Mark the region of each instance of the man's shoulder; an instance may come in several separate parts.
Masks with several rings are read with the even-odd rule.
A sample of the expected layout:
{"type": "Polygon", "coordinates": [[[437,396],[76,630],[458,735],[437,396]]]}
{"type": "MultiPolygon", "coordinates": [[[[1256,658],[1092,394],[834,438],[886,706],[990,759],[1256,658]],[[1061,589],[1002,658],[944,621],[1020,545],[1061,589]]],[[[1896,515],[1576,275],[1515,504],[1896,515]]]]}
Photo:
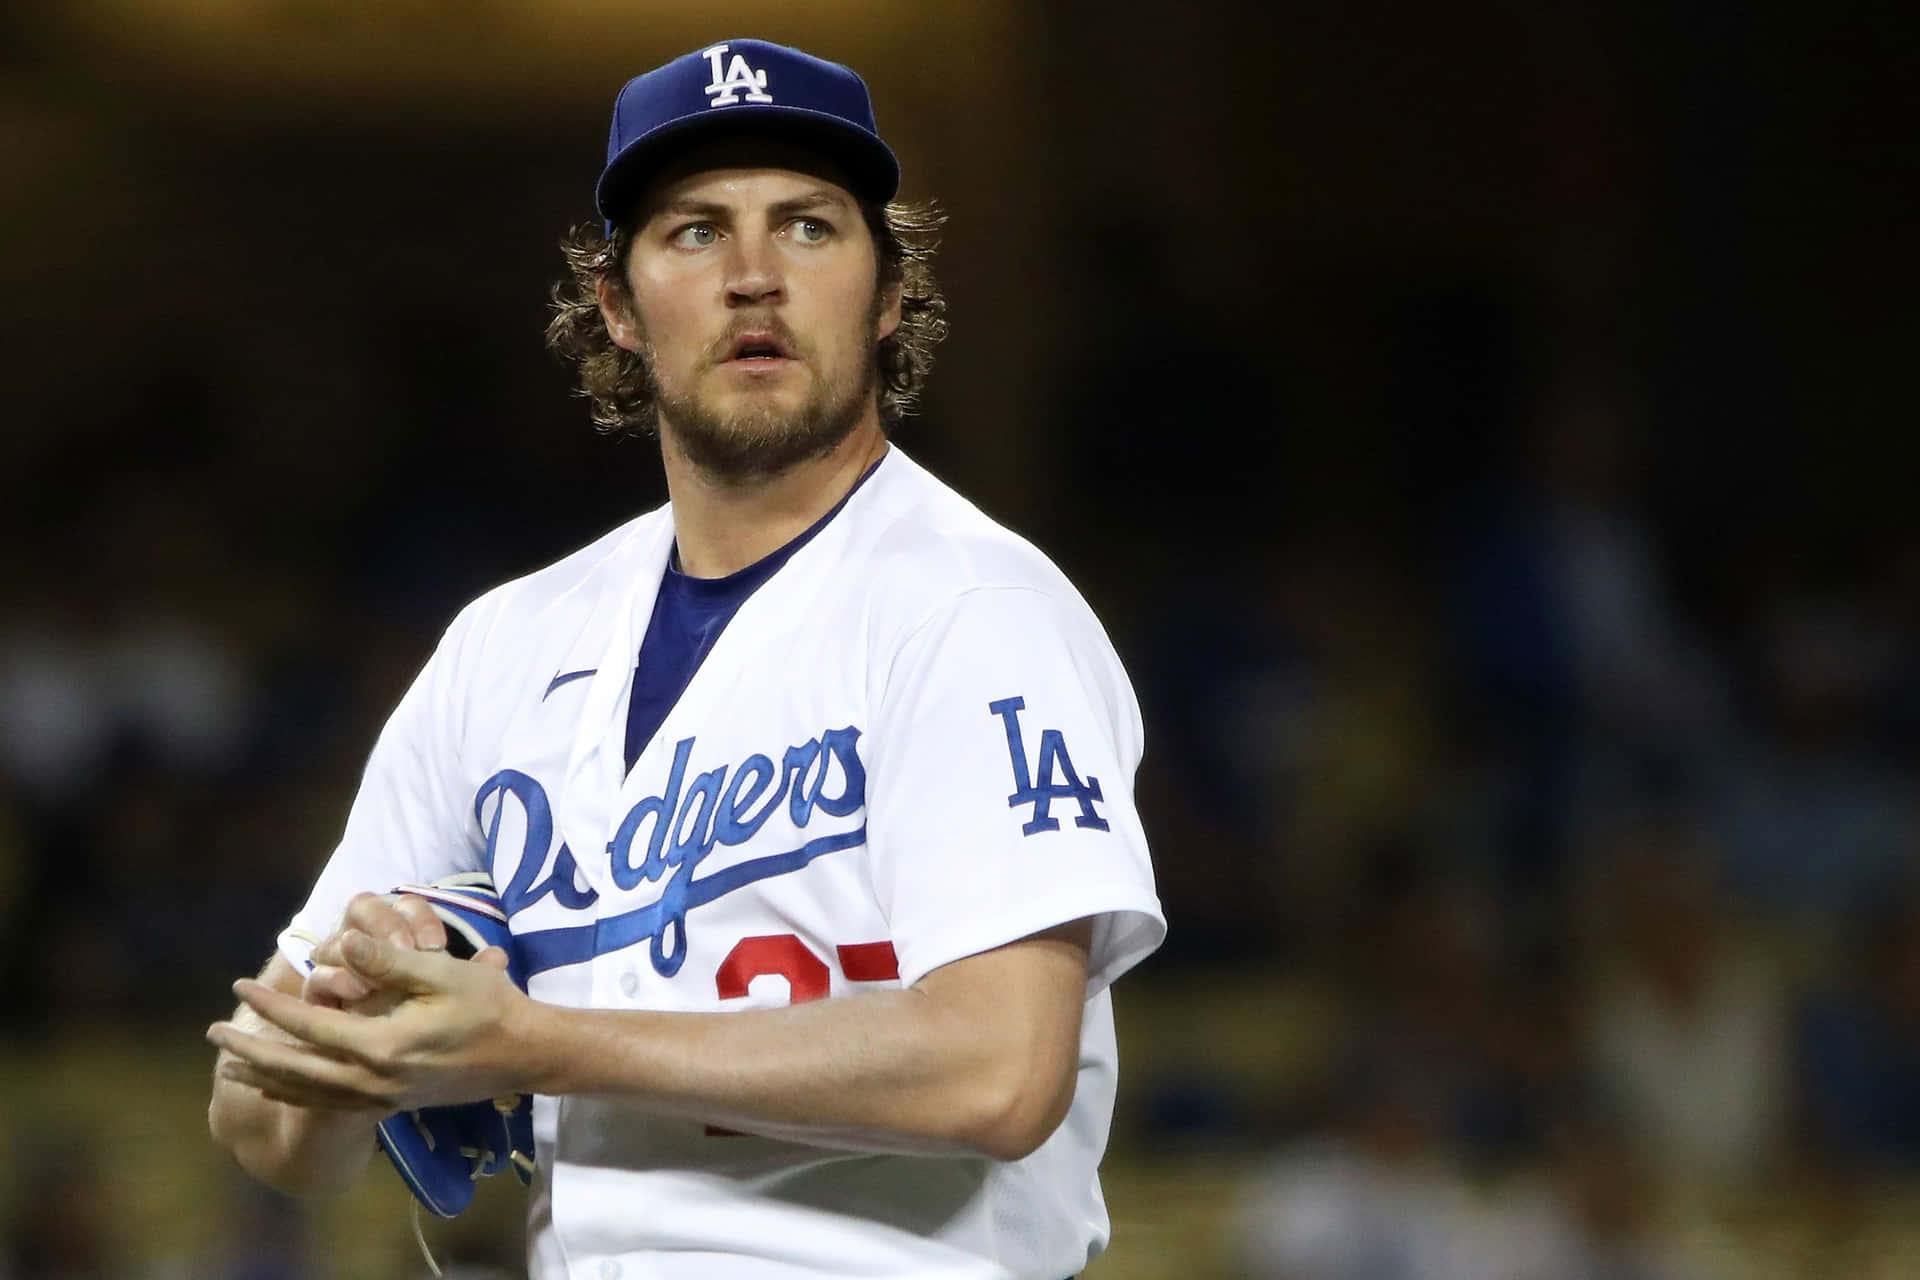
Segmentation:
{"type": "Polygon", "coordinates": [[[1059,567],[1031,541],[985,513],[973,502],[896,450],[880,480],[873,502],[861,514],[863,528],[856,545],[867,562],[864,575],[875,597],[906,611],[932,607],[978,590],[1005,589],[1035,591],[1079,605],[1080,597],[1059,567]]]}

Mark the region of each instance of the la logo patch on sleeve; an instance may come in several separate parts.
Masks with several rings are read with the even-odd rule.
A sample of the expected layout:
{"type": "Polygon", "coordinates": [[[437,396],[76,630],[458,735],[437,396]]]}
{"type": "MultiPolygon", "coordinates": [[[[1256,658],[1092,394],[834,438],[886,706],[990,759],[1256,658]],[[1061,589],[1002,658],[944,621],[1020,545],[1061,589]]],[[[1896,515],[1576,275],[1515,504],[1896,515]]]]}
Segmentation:
{"type": "Polygon", "coordinates": [[[1056,800],[1076,801],[1080,811],[1073,821],[1076,827],[1107,831],[1110,826],[1094,806],[1104,799],[1098,779],[1090,776],[1083,783],[1071,760],[1061,730],[1042,729],[1037,765],[1030,772],[1019,714],[1025,707],[1024,697],[1015,696],[988,703],[989,712],[1000,717],[1004,724],[1016,788],[1008,799],[1009,808],[1032,805],[1031,818],[1021,826],[1025,836],[1060,829],[1060,821],[1050,815],[1050,805],[1056,800]],[[1064,780],[1056,782],[1056,770],[1064,780]]]}

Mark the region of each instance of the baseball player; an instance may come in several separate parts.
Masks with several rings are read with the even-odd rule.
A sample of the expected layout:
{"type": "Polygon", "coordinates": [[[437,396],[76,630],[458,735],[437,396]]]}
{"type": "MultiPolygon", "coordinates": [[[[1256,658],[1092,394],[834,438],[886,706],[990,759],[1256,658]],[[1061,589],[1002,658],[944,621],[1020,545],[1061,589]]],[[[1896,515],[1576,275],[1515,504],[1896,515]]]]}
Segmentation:
{"type": "Polygon", "coordinates": [[[356,1179],[380,1139],[424,1201],[450,1145],[479,1166],[500,1152],[434,1136],[432,1117],[509,1114],[531,1094],[530,1272],[537,1278],[1067,1277],[1103,1249],[1110,1233],[1097,1176],[1114,1102],[1116,1049],[1108,988],[1165,933],[1131,783],[1143,747],[1139,709],[1119,660],[1087,604],[1049,560],[916,465],[887,434],[918,388],[944,320],[909,209],[892,203],[899,172],[856,74],[791,48],[742,38],[699,49],[631,81],[618,97],[596,203],[605,223],[568,244],[575,278],[550,335],[574,358],[602,423],[657,432],[671,500],[554,564],[484,595],[460,612],[379,737],[340,842],[261,976],[234,984],[242,1007],[207,1033],[220,1050],[209,1124],[254,1175],[293,1193],[330,1193],[356,1179]],[[456,956],[449,904],[499,926],[456,956]]]}

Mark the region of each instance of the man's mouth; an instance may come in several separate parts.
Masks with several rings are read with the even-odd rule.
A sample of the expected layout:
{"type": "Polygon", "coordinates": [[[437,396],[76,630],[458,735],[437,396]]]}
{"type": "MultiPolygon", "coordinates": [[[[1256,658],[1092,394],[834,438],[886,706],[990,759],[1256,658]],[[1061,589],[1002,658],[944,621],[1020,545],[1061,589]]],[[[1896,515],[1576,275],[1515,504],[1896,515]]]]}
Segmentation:
{"type": "Polygon", "coordinates": [[[793,359],[792,351],[771,331],[751,331],[737,337],[728,351],[727,363],[768,364],[793,359]]]}

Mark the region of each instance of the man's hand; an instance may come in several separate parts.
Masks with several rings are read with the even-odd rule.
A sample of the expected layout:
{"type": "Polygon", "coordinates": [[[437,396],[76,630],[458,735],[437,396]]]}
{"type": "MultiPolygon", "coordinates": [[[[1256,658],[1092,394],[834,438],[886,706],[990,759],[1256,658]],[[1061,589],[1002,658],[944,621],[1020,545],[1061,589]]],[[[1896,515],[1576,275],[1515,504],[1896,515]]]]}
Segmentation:
{"type": "Polygon", "coordinates": [[[251,1086],[276,1101],[314,1109],[400,1111],[526,1092],[527,1061],[521,1030],[535,1007],[506,975],[507,953],[490,947],[468,962],[398,944],[351,927],[327,942],[344,973],[337,990],[366,988],[362,1000],[385,1004],[389,1011],[374,1017],[309,1002],[247,978],[233,984],[236,996],[269,1024],[297,1038],[298,1044],[249,1033],[230,1022],[214,1023],[206,1038],[232,1056],[220,1068],[223,1077],[251,1086]]]}
{"type": "Polygon", "coordinates": [[[413,895],[360,893],[350,901],[339,928],[313,952],[314,967],[303,984],[302,998],[311,1004],[368,1015],[382,1015],[393,1009],[396,993],[378,990],[348,967],[340,948],[345,934],[356,930],[370,937],[387,939],[396,948],[425,951],[443,951],[447,945],[446,927],[426,900],[413,895]]]}

